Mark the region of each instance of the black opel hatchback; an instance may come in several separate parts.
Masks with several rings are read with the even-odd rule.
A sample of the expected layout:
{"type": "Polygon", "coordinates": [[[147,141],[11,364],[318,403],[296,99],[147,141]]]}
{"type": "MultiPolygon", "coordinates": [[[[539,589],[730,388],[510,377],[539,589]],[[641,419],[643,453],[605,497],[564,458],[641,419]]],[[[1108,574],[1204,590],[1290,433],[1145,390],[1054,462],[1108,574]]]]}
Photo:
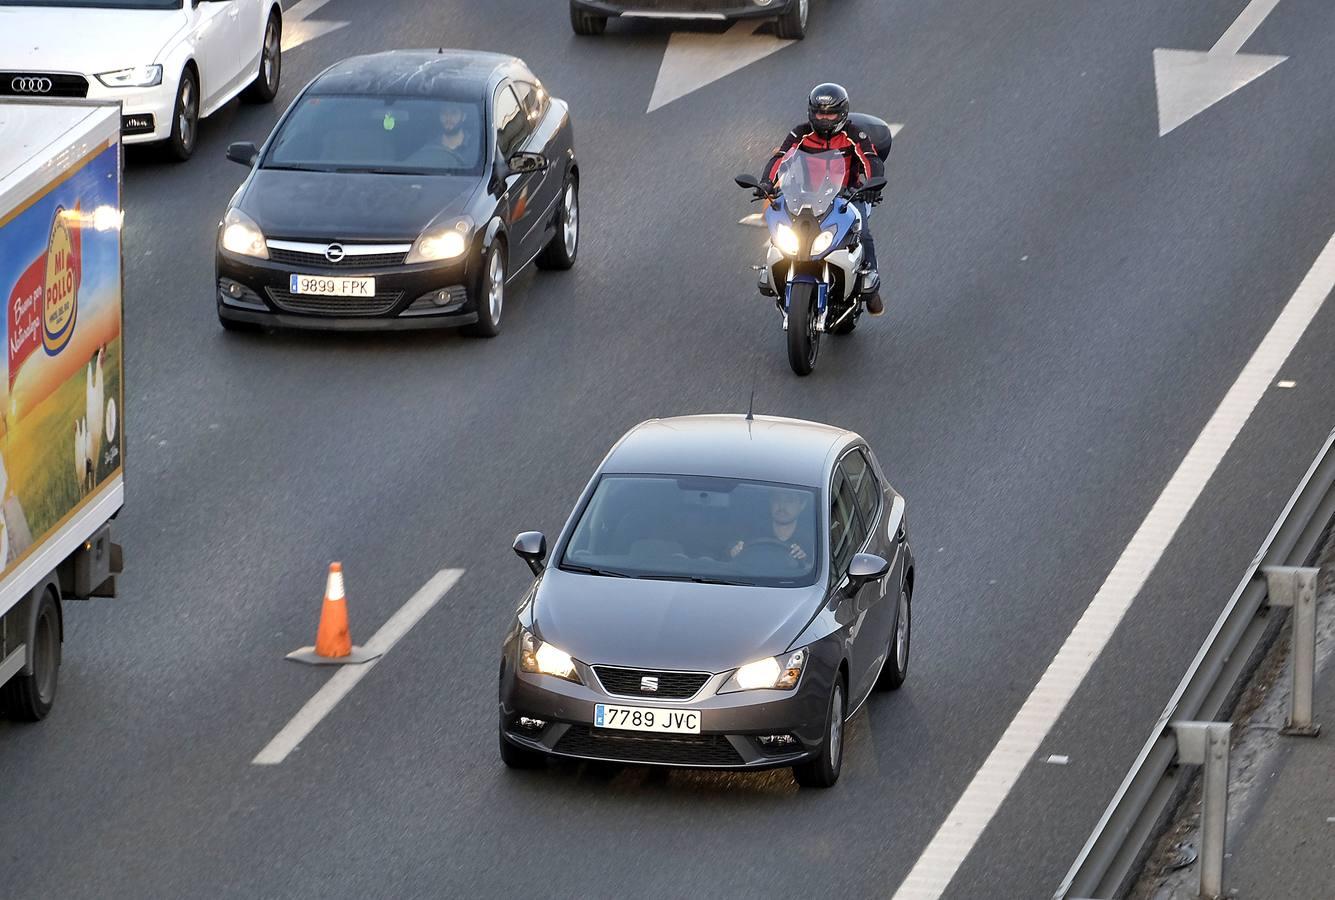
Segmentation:
{"type": "Polygon", "coordinates": [[[578,170],[567,103],[548,95],[537,77],[519,58],[482,52],[429,50],[385,52],[347,59],[327,69],[304,88],[259,150],[250,142],[230,145],[227,157],[252,169],[233,197],[218,228],[215,291],[219,321],[227,329],[273,327],[346,330],[390,330],[462,326],[471,334],[494,337],[501,328],[507,282],[530,261],[546,269],[567,269],[574,264],[578,243],[578,170]]]}

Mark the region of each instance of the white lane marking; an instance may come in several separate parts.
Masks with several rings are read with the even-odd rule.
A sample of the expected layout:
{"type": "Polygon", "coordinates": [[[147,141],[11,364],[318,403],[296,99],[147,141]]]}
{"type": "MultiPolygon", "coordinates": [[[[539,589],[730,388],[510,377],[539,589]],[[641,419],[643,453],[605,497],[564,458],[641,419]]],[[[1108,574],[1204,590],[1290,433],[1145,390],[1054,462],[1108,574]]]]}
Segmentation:
{"type": "Polygon", "coordinates": [[[674,32],[669,39],[646,113],[650,112],[796,43],[767,34],[754,34],[763,23],[742,18],[723,33],[693,32],[674,32]]]}
{"type": "Polygon", "coordinates": [[[328,0],[301,0],[283,13],[283,28],[281,50],[287,51],[345,27],[351,23],[344,21],[311,20],[311,17],[330,1],[328,0]]]}
{"type": "Polygon", "coordinates": [[[384,657],[393,646],[432,608],[452,589],[465,572],[461,569],[443,569],[434,576],[387,621],[364,645],[365,649],[383,655],[361,665],[340,668],[251,762],[256,765],[275,765],[281,763],[319,723],[384,657]]]}
{"type": "Polygon", "coordinates": [[[1276,385],[1278,388],[1289,389],[1296,387],[1296,382],[1291,380],[1280,380],[1276,385]]]}
{"type": "Polygon", "coordinates": [[[1069,764],[1069,756],[1053,754],[1045,758],[1043,762],[1050,764],[1065,766],[1069,764]]]}
{"type": "Polygon", "coordinates": [[[1251,0],[1231,25],[1211,49],[1210,53],[1219,53],[1236,54],[1278,4],[1279,0],[1251,0]]]}
{"type": "Polygon", "coordinates": [[[1153,51],[1153,58],[1160,132],[1163,136],[1284,61],[1287,57],[1240,53],[1241,48],[1275,7],[1280,0],[1252,0],[1208,52],[1160,48],[1153,51]]]}
{"type": "Polygon", "coordinates": [[[940,897],[950,883],[986,827],[1092,667],[1212,475],[1287,357],[1335,286],[1335,239],[1333,235],[1178,467],[1059,651],[896,893],[903,900],[940,897]]]}

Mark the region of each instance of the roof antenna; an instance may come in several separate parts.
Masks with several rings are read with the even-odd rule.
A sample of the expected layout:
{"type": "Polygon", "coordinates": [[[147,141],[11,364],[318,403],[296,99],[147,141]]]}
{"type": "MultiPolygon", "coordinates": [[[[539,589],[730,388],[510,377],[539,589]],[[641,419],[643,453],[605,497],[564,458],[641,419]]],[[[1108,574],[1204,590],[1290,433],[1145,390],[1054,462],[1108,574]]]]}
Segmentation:
{"type": "Polygon", "coordinates": [[[754,387],[751,392],[747,415],[745,417],[747,421],[754,421],[754,417],[753,413],[755,393],[754,387]]]}
{"type": "Polygon", "coordinates": [[[438,55],[443,55],[443,47],[438,47],[438,55]]]}

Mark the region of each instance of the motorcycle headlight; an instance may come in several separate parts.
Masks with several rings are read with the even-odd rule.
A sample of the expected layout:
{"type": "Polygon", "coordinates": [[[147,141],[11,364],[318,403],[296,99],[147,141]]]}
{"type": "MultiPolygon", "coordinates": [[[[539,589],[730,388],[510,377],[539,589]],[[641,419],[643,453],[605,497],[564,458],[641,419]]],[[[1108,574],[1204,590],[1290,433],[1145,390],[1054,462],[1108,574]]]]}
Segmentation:
{"type": "Polygon", "coordinates": [[[794,230],[788,224],[779,224],[775,230],[774,235],[774,242],[781,252],[790,255],[796,255],[799,250],[799,240],[794,230]]]}
{"type": "Polygon", "coordinates": [[[522,629],[520,641],[520,667],[522,672],[546,674],[565,679],[579,684],[583,683],[576,670],[571,656],[553,645],[537,638],[526,629],[522,629]]]}
{"type": "Polygon", "coordinates": [[[426,231],[418,238],[405,261],[410,264],[445,260],[458,258],[466,252],[468,247],[468,235],[472,223],[465,219],[460,219],[446,228],[433,228],[426,231]]]}
{"type": "Polygon", "coordinates": [[[792,690],[797,685],[808,657],[807,649],[803,648],[792,652],[755,661],[739,668],[719,692],[721,693],[748,690],[765,689],[792,690]]]}
{"type": "Polygon", "coordinates": [[[820,232],[812,243],[811,256],[818,256],[828,250],[833,242],[835,235],[835,231],[832,229],[820,232]]]}
{"type": "Polygon", "coordinates": [[[269,258],[264,236],[254,221],[237,209],[233,208],[226,213],[223,223],[222,245],[225,250],[233,253],[263,259],[269,258]]]}
{"type": "Polygon", "coordinates": [[[97,74],[98,80],[108,87],[148,87],[160,85],[162,81],[163,69],[162,65],[145,65],[119,70],[97,74]]]}

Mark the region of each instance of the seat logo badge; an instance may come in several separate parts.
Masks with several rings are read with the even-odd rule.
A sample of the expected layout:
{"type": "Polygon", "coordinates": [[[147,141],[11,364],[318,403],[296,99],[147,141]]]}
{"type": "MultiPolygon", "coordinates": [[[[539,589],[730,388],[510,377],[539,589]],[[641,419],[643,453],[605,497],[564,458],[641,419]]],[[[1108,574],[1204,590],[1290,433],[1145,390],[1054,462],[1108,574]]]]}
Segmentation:
{"type": "Polygon", "coordinates": [[[659,687],[658,678],[653,676],[642,676],[640,683],[641,690],[645,692],[657,692],[659,687]]]}
{"type": "Polygon", "coordinates": [[[338,262],[343,259],[345,255],[345,251],[342,245],[335,243],[328,246],[325,251],[326,258],[331,262],[338,262]]]}
{"type": "Polygon", "coordinates": [[[11,89],[16,93],[22,93],[41,94],[50,93],[53,88],[53,83],[50,78],[42,77],[17,77],[11,80],[11,89]]]}

